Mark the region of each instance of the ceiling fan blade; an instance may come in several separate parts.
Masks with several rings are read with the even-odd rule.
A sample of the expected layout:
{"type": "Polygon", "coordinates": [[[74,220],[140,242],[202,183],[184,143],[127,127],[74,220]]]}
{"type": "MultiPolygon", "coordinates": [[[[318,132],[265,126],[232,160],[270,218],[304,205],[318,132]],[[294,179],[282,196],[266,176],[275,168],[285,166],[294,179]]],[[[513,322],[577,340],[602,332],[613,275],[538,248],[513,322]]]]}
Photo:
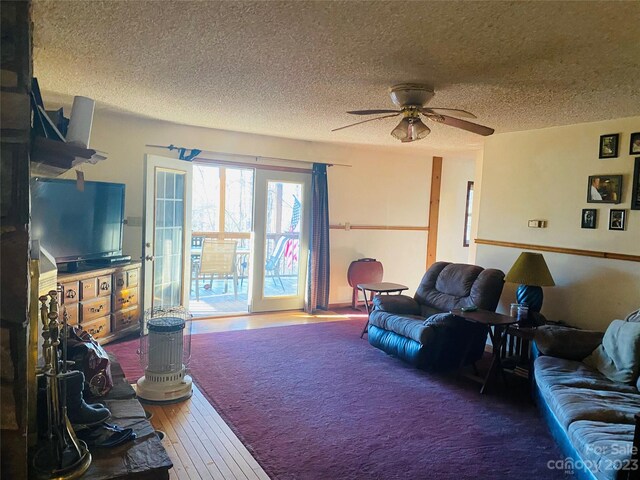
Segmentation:
{"type": "Polygon", "coordinates": [[[375,109],[371,110],[365,110],[349,111],[345,113],[356,115],[371,115],[375,114],[394,113],[400,113],[400,111],[398,110],[378,109],[375,109]]]}
{"type": "Polygon", "coordinates": [[[447,125],[465,130],[479,135],[488,136],[494,134],[494,129],[488,127],[464,120],[440,114],[427,114],[426,116],[430,119],[436,122],[443,123],[447,125]]]}
{"type": "Polygon", "coordinates": [[[476,119],[477,117],[473,114],[465,110],[457,109],[446,108],[434,107],[424,107],[421,109],[421,113],[426,114],[434,113],[437,114],[445,114],[450,113],[448,114],[454,115],[458,117],[471,118],[476,119]]]}
{"type": "Polygon", "coordinates": [[[397,112],[390,115],[386,115],[379,117],[369,119],[358,122],[331,130],[333,132],[348,128],[354,126],[365,123],[377,120],[394,117],[398,116],[401,112],[397,112]]]}

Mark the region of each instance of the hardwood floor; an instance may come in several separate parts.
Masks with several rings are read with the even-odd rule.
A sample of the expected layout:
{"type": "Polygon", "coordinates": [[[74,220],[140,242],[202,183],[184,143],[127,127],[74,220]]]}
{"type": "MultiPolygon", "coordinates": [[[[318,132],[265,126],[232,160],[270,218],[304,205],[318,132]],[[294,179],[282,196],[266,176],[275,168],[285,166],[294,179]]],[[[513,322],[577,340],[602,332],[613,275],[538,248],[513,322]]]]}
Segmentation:
{"type": "Polygon", "coordinates": [[[339,312],[329,311],[313,315],[300,311],[277,312],[226,317],[194,318],[192,322],[192,334],[208,333],[235,330],[242,330],[260,328],[266,328],[290,325],[316,323],[344,320],[355,318],[361,318],[364,324],[367,314],[349,309],[340,309],[339,312]]]}
{"type": "MultiPolygon", "coordinates": [[[[166,433],[163,443],[175,467],[170,470],[170,479],[175,480],[206,480],[210,479],[239,480],[263,480],[269,477],[194,383],[193,397],[181,403],[166,405],[144,405],[145,409],[153,414],[151,421],[156,429],[166,433]]],[[[194,319],[192,326],[192,334],[271,327],[299,324],[317,323],[360,318],[365,321],[366,315],[356,311],[341,309],[341,313],[329,312],[317,315],[310,315],[297,311],[233,317],[202,319],[194,319]]]]}
{"type": "Polygon", "coordinates": [[[151,421],[156,429],[166,433],[163,444],[175,466],[170,471],[170,478],[180,480],[231,479],[254,480],[268,479],[268,476],[216,411],[194,384],[193,395],[190,399],[180,403],[160,406],[144,405],[146,410],[153,413],[151,421]]]}

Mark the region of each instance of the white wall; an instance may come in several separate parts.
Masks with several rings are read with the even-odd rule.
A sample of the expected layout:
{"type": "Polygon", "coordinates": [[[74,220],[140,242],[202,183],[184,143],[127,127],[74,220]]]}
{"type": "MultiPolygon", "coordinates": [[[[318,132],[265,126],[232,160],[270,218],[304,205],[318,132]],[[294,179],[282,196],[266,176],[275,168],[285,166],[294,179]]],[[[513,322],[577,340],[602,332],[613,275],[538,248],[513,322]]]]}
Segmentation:
{"type": "MultiPolygon", "coordinates": [[[[322,143],[271,137],[180,125],[117,113],[98,108],[95,115],[91,141],[91,147],[108,153],[108,159],[98,165],[82,167],[88,180],[126,183],[125,216],[130,217],[143,217],[143,161],[145,153],[174,156],[166,150],[146,148],[144,144],[175,145],[217,152],[295,160],[343,163],[352,167],[330,167],[329,174],[330,224],[427,226],[428,218],[432,155],[455,159],[466,155],[437,151],[408,149],[401,145],[391,148],[322,143]]],[[[331,303],[349,303],[352,294],[346,280],[346,271],[351,260],[366,256],[378,258],[385,266],[385,280],[405,283],[414,291],[425,269],[427,232],[365,230],[331,230],[331,303]]],[[[126,226],[124,236],[124,252],[136,259],[141,255],[142,227],[126,226]]]]}
{"type": "MultiPolygon", "coordinates": [[[[482,190],[477,238],[484,239],[640,255],[640,211],[629,211],[634,158],[628,154],[630,133],[640,131],[640,116],[608,121],[496,135],[487,139],[482,160],[482,190]],[[586,203],[588,176],[597,174],[624,174],[621,205],[586,203]],[[599,136],[610,133],[620,133],[620,156],[615,159],[598,160],[599,136]],[[608,217],[610,208],[627,209],[627,231],[608,231],[608,217]],[[596,208],[598,212],[597,230],[581,229],[581,210],[585,208],[596,208]],[[544,219],[548,221],[547,229],[527,228],[528,219],[544,219]]],[[[577,326],[604,329],[614,318],[624,318],[625,314],[640,307],[640,263],[560,254],[543,253],[557,286],[544,288],[545,298],[542,312],[551,320],[562,320],[577,326]]],[[[508,271],[521,250],[511,248],[477,245],[477,263],[484,266],[492,266],[508,271]]],[[[516,285],[507,284],[502,297],[502,307],[513,301],[516,285]]]]}
{"type": "Polygon", "coordinates": [[[469,263],[471,260],[469,247],[463,247],[463,241],[467,186],[468,181],[474,181],[476,160],[472,154],[468,157],[452,158],[443,159],[441,182],[441,189],[438,236],[436,257],[438,261],[446,261],[458,263],[469,263]]]}

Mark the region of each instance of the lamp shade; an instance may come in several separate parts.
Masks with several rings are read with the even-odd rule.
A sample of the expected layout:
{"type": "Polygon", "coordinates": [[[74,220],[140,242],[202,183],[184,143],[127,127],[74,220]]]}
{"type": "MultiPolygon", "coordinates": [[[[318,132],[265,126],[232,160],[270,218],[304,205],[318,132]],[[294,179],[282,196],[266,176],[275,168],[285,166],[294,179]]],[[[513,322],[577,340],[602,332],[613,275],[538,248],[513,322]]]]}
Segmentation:
{"type": "Polygon", "coordinates": [[[555,284],[547,265],[542,254],[530,252],[522,252],[505,277],[505,281],[524,285],[537,286],[554,286],[555,284]]]}
{"type": "Polygon", "coordinates": [[[413,117],[405,117],[400,122],[393,130],[390,134],[403,142],[411,142],[425,138],[431,131],[419,118],[413,117]]]}

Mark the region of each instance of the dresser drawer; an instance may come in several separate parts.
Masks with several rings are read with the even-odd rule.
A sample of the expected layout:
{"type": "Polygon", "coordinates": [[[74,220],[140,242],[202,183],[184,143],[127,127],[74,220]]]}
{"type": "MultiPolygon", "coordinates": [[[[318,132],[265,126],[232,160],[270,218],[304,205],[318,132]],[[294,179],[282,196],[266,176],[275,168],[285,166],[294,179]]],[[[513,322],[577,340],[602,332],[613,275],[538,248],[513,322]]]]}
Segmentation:
{"type": "Polygon", "coordinates": [[[98,281],[97,278],[92,278],[80,281],[80,286],[81,300],[91,299],[96,297],[98,289],[97,284],[98,281]]]}
{"type": "Polygon", "coordinates": [[[139,279],[139,270],[137,269],[133,269],[135,270],[131,270],[127,271],[127,288],[135,287],[138,285],[139,279]]]}
{"type": "Polygon", "coordinates": [[[63,312],[66,311],[68,319],[67,318],[68,325],[76,325],[79,323],[78,312],[78,303],[71,303],[63,305],[63,312]]]}
{"type": "Polygon", "coordinates": [[[63,304],[76,303],[79,301],[79,281],[72,281],[74,282],[69,282],[61,284],[63,290],[62,301],[63,304]]]}
{"type": "Polygon", "coordinates": [[[115,291],[120,290],[124,288],[126,288],[126,281],[127,279],[126,272],[118,272],[113,274],[113,290],[115,291]]]}
{"type": "Polygon", "coordinates": [[[102,297],[97,299],[89,301],[84,301],[80,303],[81,307],[81,323],[86,323],[96,318],[110,314],[110,297],[102,297]]]}
{"type": "Polygon", "coordinates": [[[111,282],[112,280],[111,275],[105,275],[107,276],[98,277],[97,281],[98,289],[98,296],[109,296],[112,290],[111,287],[111,282]]]}
{"type": "Polygon", "coordinates": [[[116,292],[112,295],[113,301],[113,311],[115,312],[129,308],[138,305],[138,291],[137,287],[129,289],[124,289],[116,292]]]}
{"type": "Polygon", "coordinates": [[[112,331],[117,332],[129,328],[133,326],[137,326],[139,321],[139,308],[140,307],[136,306],[125,310],[122,310],[112,314],[112,331]]]}
{"type": "Polygon", "coordinates": [[[106,336],[110,334],[110,316],[102,317],[97,319],[90,322],[81,324],[80,327],[85,331],[92,335],[93,339],[98,339],[106,336]]]}

